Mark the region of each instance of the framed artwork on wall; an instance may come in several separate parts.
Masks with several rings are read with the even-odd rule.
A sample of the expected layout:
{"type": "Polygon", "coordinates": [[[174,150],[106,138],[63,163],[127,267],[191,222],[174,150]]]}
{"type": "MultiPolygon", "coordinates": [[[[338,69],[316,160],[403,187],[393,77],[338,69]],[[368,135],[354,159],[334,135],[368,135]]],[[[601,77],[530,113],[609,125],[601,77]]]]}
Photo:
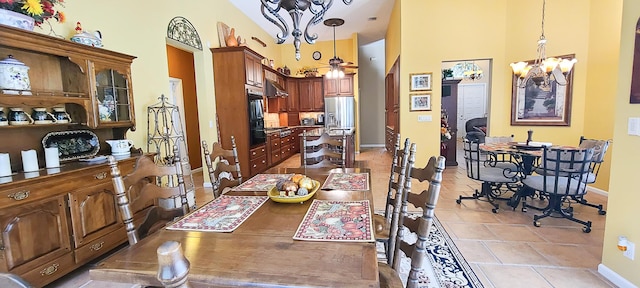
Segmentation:
{"type": "Polygon", "coordinates": [[[420,91],[431,91],[432,87],[431,82],[432,84],[432,73],[428,72],[430,73],[411,73],[410,76],[410,90],[411,92],[420,91]]]}
{"type": "MultiPolygon", "coordinates": [[[[632,74],[630,93],[630,104],[640,104],[640,79],[638,79],[640,76],[640,34],[635,32],[635,46],[633,59],[632,74]]],[[[640,19],[639,17],[636,27],[636,31],[640,31],[640,19]]]]}
{"type": "Polygon", "coordinates": [[[431,93],[422,93],[418,94],[411,94],[410,97],[410,111],[431,111],[431,93]]]}
{"type": "MultiPolygon", "coordinates": [[[[549,81],[548,87],[543,87],[535,83],[533,79],[528,79],[526,83],[522,84],[522,79],[513,74],[511,118],[511,126],[570,126],[570,122],[572,101],[572,94],[573,72],[570,72],[567,77],[565,86],[560,84],[552,78],[549,81]]],[[[575,55],[563,55],[559,57],[572,59],[575,55]]],[[[528,61],[528,63],[533,64],[533,60],[528,61]]]]}

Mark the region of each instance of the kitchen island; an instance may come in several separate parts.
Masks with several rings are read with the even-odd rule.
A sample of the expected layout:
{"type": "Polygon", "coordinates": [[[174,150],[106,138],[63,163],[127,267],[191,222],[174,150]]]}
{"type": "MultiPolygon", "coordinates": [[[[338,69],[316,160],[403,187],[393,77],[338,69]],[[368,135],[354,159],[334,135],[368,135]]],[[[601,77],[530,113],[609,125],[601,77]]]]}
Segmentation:
{"type": "MultiPolygon", "coordinates": [[[[333,128],[329,129],[325,128],[318,128],[316,129],[306,131],[307,140],[315,140],[319,138],[322,134],[326,132],[333,138],[341,140],[343,133],[346,135],[346,139],[345,164],[348,169],[354,167],[355,159],[355,129],[351,129],[333,128]]],[[[299,135],[300,143],[301,153],[300,162],[302,167],[304,164],[303,153],[302,149],[304,149],[303,140],[303,132],[299,135]]]]}

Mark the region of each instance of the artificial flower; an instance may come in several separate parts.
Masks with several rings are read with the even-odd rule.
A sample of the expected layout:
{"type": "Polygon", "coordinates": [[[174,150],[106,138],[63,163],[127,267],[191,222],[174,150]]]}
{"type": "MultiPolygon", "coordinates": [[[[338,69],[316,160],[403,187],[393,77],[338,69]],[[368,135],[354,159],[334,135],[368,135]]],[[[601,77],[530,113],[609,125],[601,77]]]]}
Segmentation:
{"type": "Polygon", "coordinates": [[[59,22],[63,22],[66,18],[64,14],[62,14],[60,10],[56,8],[56,5],[63,6],[64,0],[0,0],[0,9],[3,9],[27,15],[33,18],[36,26],[40,26],[45,21],[52,18],[59,22]]]}

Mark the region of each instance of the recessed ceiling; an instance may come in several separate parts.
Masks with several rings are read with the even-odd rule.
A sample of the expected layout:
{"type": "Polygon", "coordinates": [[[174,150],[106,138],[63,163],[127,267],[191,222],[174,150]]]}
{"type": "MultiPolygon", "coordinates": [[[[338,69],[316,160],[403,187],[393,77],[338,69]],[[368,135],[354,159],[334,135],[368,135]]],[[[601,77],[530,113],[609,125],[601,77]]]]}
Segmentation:
{"type": "MultiPolygon", "coordinates": [[[[341,18],[345,20],[344,25],[336,28],[336,39],[350,39],[353,33],[359,33],[359,45],[367,44],[384,38],[394,2],[394,0],[352,0],[351,5],[345,5],[342,0],[333,0],[333,4],[323,18],[325,19],[334,18],[341,18]],[[373,17],[377,18],[374,21],[368,20],[373,17]]],[[[273,37],[275,44],[276,34],[281,32],[275,25],[267,20],[262,14],[260,9],[261,5],[261,1],[238,0],[228,0],[235,6],[269,34],[273,37]]],[[[310,34],[317,33],[319,38],[315,41],[333,41],[333,29],[324,25],[320,23],[309,28],[310,34]]],[[[280,12],[282,19],[283,17],[289,26],[292,19],[283,8],[280,12]]],[[[302,22],[304,26],[311,17],[311,13],[307,10],[303,16],[302,22]]],[[[292,43],[292,38],[290,34],[285,43],[292,43]]],[[[225,23],[232,27],[234,23],[225,23]]],[[[289,31],[293,29],[290,25],[289,31]]],[[[300,29],[304,31],[304,27],[300,29]]]]}

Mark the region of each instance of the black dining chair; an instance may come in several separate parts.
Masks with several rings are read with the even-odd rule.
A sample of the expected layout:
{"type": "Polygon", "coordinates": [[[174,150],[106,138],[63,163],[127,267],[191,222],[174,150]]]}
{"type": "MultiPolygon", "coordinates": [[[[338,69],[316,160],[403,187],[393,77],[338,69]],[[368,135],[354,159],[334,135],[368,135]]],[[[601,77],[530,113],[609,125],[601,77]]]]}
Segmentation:
{"type": "Polygon", "coordinates": [[[463,143],[464,155],[466,167],[467,177],[482,182],[480,192],[476,189],[472,196],[466,196],[460,195],[456,202],[457,204],[461,204],[462,200],[471,199],[478,200],[484,197],[493,207],[492,212],[497,213],[499,209],[499,205],[493,201],[498,200],[509,200],[509,198],[500,197],[505,193],[512,190],[510,186],[517,183],[518,179],[518,170],[515,165],[511,165],[502,167],[496,167],[496,164],[487,158],[486,154],[482,154],[477,141],[471,141],[464,138],[463,143]]]}
{"type": "MultiPolygon", "coordinates": [[[[581,135],[579,144],[579,148],[594,148],[594,153],[592,159],[586,179],[586,184],[592,184],[596,182],[599,171],[601,166],[604,161],[604,158],[610,144],[610,140],[588,139],[581,135]]],[[[598,215],[604,215],[607,213],[602,204],[593,204],[584,199],[584,195],[579,196],[574,196],[573,199],[579,203],[588,206],[593,207],[598,209],[598,215]]]]}
{"type": "Polygon", "coordinates": [[[540,228],[540,220],[547,217],[565,218],[574,222],[584,225],[583,232],[589,233],[591,230],[592,221],[585,221],[575,218],[571,206],[573,197],[581,198],[587,192],[586,183],[594,151],[594,148],[584,149],[569,149],[558,147],[544,147],[540,168],[543,173],[527,177],[521,181],[524,189],[528,188],[539,192],[543,196],[548,199],[548,204],[544,207],[536,207],[527,204],[525,199],[523,203],[523,207],[528,207],[544,212],[540,215],[534,215],[533,225],[540,228]]]}

